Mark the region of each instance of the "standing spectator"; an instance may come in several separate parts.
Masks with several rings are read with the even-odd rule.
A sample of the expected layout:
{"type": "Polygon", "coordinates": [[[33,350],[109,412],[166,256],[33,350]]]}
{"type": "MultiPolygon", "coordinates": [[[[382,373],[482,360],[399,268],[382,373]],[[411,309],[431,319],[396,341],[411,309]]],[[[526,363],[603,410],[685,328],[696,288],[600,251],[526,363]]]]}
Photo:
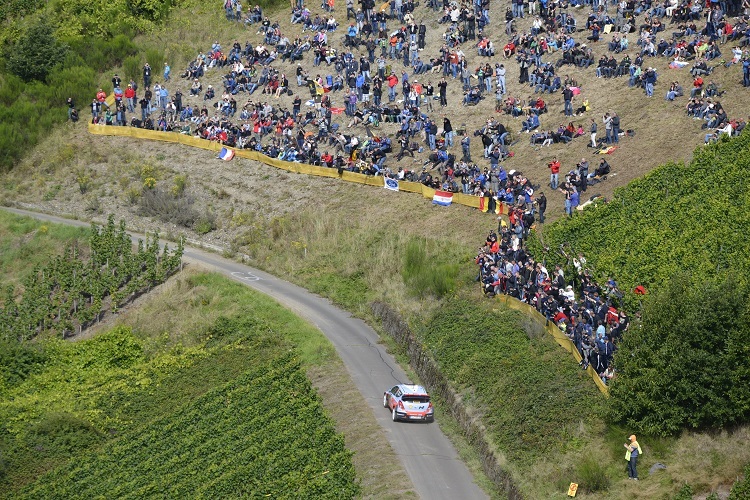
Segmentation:
{"type": "Polygon", "coordinates": [[[439,83],[438,86],[441,106],[445,107],[446,105],[447,107],[447,82],[444,76],[439,83]]]}
{"type": "Polygon", "coordinates": [[[124,94],[123,90],[118,86],[116,86],[113,91],[115,101],[115,105],[119,105],[122,101],[124,94]]]}
{"type": "Polygon", "coordinates": [[[425,128],[426,130],[428,144],[432,152],[436,149],[436,142],[437,126],[434,121],[430,119],[427,123],[425,128]]]}
{"type": "Polygon", "coordinates": [[[614,113],[612,117],[612,139],[614,143],[619,143],[620,123],[620,119],[618,114],[614,113]]]}
{"type": "Polygon", "coordinates": [[[643,76],[644,80],[644,85],[647,98],[653,96],[654,87],[657,78],[655,70],[651,67],[649,67],[643,76]]]}
{"type": "Polygon", "coordinates": [[[446,147],[453,147],[454,143],[453,136],[454,138],[454,133],[452,125],[448,117],[444,116],[443,128],[446,145],[446,147]]]}
{"type": "Polygon", "coordinates": [[[128,84],[124,94],[126,100],[127,106],[128,111],[132,113],[135,107],[135,100],[136,96],[135,91],[132,86],[132,84],[128,84]]]}
{"type": "MultiPolygon", "coordinates": [[[[141,108],[141,121],[145,123],[147,116],[149,115],[150,99],[145,96],[144,97],[140,99],[139,103],[141,108]]],[[[147,90],[147,92],[151,92],[149,91],[147,90]]]]}
{"type": "Polygon", "coordinates": [[[163,75],[165,83],[166,82],[170,80],[171,70],[171,69],[167,62],[165,62],[164,65],[164,70],[163,75]]]}
{"type": "Polygon", "coordinates": [[[151,79],[152,77],[151,72],[151,68],[148,62],[146,62],[143,68],[143,74],[144,86],[146,87],[150,87],[151,85],[151,79]]]}
{"type": "Polygon", "coordinates": [[[566,86],[563,92],[564,104],[564,112],[565,116],[572,116],[573,114],[572,100],[573,96],[573,92],[570,87],[571,86],[566,86]]]}
{"type": "Polygon", "coordinates": [[[169,94],[167,89],[164,85],[160,88],[159,99],[159,104],[162,110],[165,110],[169,101],[169,94]]]}
{"type": "Polygon", "coordinates": [[[612,118],[609,113],[605,113],[603,118],[603,122],[605,126],[605,143],[610,144],[612,140],[612,118]]]}
{"type": "Polygon", "coordinates": [[[559,173],[561,166],[560,162],[558,161],[556,157],[553,157],[552,161],[548,163],[548,167],[551,173],[550,176],[550,185],[553,190],[557,189],[559,184],[559,173]]]}
{"type": "Polygon", "coordinates": [[[637,459],[642,453],[641,448],[634,434],[629,437],[629,443],[625,443],[624,446],[627,449],[625,458],[628,462],[628,478],[638,481],[637,468],[637,459]]]}
{"type": "Polygon", "coordinates": [[[506,70],[503,64],[496,65],[495,71],[496,82],[498,90],[501,94],[505,94],[506,90],[506,79],[505,81],[506,70]]]}
{"type": "Polygon", "coordinates": [[[595,148],[597,147],[596,139],[597,131],[597,124],[594,118],[591,118],[591,122],[590,133],[591,142],[590,147],[595,148]]]}
{"type": "Polygon", "coordinates": [[[468,134],[465,134],[461,141],[462,150],[463,156],[463,160],[467,162],[471,162],[470,145],[470,138],[468,134]]]}
{"type": "Polygon", "coordinates": [[[544,216],[547,206],[547,200],[545,194],[541,191],[535,201],[537,205],[538,214],[540,223],[544,223],[544,216]]]}
{"type": "Polygon", "coordinates": [[[112,81],[113,87],[114,88],[120,87],[122,82],[121,78],[119,77],[117,73],[115,73],[111,81],[112,81]]]}
{"type": "Polygon", "coordinates": [[[99,115],[101,111],[101,105],[98,100],[94,97],[90,106],[91,107],[92,121],[92,122],[96,122],[99,115]]]}

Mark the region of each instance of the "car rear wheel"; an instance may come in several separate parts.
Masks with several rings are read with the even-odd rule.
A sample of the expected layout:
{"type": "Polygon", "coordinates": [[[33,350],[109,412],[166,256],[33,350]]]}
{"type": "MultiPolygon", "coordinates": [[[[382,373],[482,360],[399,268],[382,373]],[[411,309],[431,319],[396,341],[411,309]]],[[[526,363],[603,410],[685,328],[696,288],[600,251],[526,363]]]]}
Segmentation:
{"type": "Polygon", "coordinates": [[[392,419],[395,423],[398,419],[395,407],[392,411],[392,419]]]}
{"type": "Polygon", "coordinates": [[[384,408],[387,408],[388,406],[388,400],[387,395],[384,395],[383,400],[383,404],[384,408]]]}

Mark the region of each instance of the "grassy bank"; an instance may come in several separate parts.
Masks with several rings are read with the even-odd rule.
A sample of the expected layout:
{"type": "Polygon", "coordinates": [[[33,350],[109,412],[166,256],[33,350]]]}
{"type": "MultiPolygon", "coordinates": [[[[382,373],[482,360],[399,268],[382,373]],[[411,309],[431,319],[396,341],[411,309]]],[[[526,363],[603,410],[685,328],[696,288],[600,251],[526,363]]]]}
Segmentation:
{"type": "Polygon", "coordinates": [[[25,278],[29,276],[34,268],[47,264],[50,256],[62,254],[65,247],[69,244],[87,240],[90,230],[86,228],[77,228],[69,226],[41,224],[35,220],[0,211],[0,274],[5,285],[17,285],[25,278]]]}

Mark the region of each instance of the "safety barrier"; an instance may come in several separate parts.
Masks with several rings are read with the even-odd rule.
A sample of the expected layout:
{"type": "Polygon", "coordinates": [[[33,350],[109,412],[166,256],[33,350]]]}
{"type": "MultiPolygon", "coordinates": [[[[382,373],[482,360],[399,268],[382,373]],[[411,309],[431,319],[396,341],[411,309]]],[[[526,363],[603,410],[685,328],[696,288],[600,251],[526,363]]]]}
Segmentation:
{"type": "MultiPolygon", "coordinates": [[[[576,361],[580,363],[582,359],[581,355],[573,342],[551,321],[550,321],[535,308],[508,295],[499,294],[495,298],[499,298],[506,307],[519,311],[532,320],[542,329],[552,336],[559,345],[572,354],[576,361]]],[[[593,379],[597,387],[604,395],[609,396],[608,388],[593,368],[589,366],[586,371],[593,379]]]]}
{"type": "MultiPolygon", "coordinates": [[[[345,181],[383,188],[384,182],[383,177],[375,177],[348,171],[339,174],[337,169],[280,160],[255,151],[233,148],[236,156],[258,162],[294,173],[341,179],[345,181]]],[[[91,134],[98,135],[116,136],[183,144],[189,146],[217,152],[225,147],[220,143],[173,132],[154,131],[132,127],[110,126],[89,123],[88,129],[91,134]]],[[[564,348],[573,354],[576,361],[581,362],[581,356],[574,344],[554,324],[550,322],[534,308],[509,296],[499,295],[499,297],[507,307],[518,310],[538,322],[543,321],[540,325],[548,333],[564,348]]],[[[432,200],[435,190],[420,183],[405,181],[399,181],[399,191],[421,194],[424,198],[432,200]]],[[[451,202],[480,210],[482,198],[455,192],[451,202]]],[[[587,370],[594,380],[601,392],[608,395],[608,389],[590,365],[587,370]]],[[[502,203],[498,203],[499,213],[508,214],[507,207],[502,203]]]]}
{"type": "MultiPolygon", "coordinates": [[[[375,177],[349,171],[345,171],[340,175],[336,169],[294,162],[288,162],[267,156],[259,152],[250,150],[229,148],[235,150],[235,156],[255,161],[294,173],[341,179],[345,181],[383,188],[384,182],[383,177],[375,177]]],[[[111,126],[90,123],[88,129],[91,134],[126,137],[182,144],[211,151],[220,151],[224,146],[216,141],[212,141],[174,132],[164,132],[131,127],[111,126]]],[[[399,191],[421,194],[424,198],[432,200],[435,190],[420,183],[401,180],[399,184],[399,191]]],[[[452,203],[478,209],[482,207],[482,198],[461,193],[453,193],[452,203]]],[[[499,203],[499,213],[505,214],[509,213],[504,204],[499,203]]]]}

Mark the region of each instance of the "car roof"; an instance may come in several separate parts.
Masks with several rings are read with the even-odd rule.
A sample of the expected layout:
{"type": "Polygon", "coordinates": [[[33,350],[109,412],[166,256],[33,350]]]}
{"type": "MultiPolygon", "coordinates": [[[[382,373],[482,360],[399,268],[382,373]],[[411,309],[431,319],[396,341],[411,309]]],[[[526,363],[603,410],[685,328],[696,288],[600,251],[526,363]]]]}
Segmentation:
{"type": "Polygon", "coordinates": [[[399,384],[398,388],[399,387],[404,394],[415,395],[428,395],[427,390],[423,386],[415,384],[399,384]]]}

